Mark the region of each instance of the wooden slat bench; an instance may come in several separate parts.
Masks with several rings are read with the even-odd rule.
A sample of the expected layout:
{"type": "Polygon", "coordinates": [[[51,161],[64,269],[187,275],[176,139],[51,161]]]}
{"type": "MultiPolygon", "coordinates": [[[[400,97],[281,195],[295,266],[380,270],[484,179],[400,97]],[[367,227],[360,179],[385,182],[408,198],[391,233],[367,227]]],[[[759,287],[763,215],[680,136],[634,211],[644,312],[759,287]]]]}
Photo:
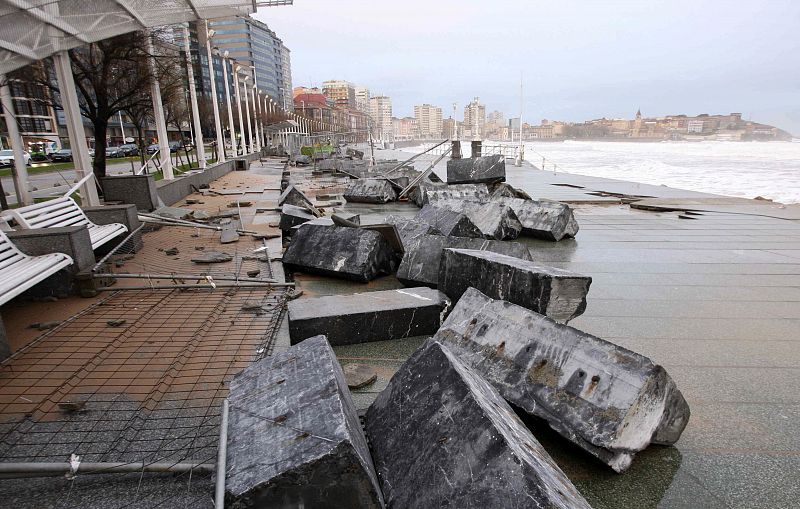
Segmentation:
{"type": "Polygon", "coordinates": [[[14,219],[21,228],[28,229],[55,227],[80,226],[84,225],[88,228],[93,249],[103,245],[119,235],[128,231],[127,227],[120,223],[113,223],[105,225],[97,225],[90,220],[76,202],[69,197],[58,198],[15,209],[6,210],[4,214],[14,219]]]}
{"type": "Polygon", "coordinates": [[[39,256],[30,256],[23,253],[12,243],[4,232],[0,230],[0,305],[4,304],[24,291],[64,268],[73,264],[73,259],[68,255],[61,253],[55,253],[39,256]]]}

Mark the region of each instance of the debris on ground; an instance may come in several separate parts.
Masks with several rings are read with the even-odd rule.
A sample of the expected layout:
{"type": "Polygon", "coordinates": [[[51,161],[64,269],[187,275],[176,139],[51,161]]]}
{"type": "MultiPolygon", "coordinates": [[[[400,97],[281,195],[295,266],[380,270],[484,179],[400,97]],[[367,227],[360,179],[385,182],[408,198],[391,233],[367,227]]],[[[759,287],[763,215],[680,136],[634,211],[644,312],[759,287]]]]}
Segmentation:
{"type": "Polygon", "coordinates": [[[376,203],[381,204],[397,200],[397,192],[390,182],[385,179],[360,179],[351,182],[342,196],[347,202],[368,203],[376,203]]]}
{"type": "Polygon", "coordinates": [[[519,236],[523,228],[516,214],[512,208],[501,203],[488,201],[483,203],[466,200],[437,200],[433,205],[438,208],[461,213],[467,216],[470,220],[479,230],[484,238],[498,240],[513,240],[519,236]]]}
{"type": "Polygon", "coordinates": [[[113,320],[109,320],[106,322],[109,327],[119,327],[127,323],[127,319],[115,319],[113,320]]]}
{"type": "Polygon", "coordinates": [[[349,389],[358,389],[363,388],[372,384],[377,380],[377,371],[371,366],[364,364],[351,363],[343,366],[343,371],[346,382],[349,389]]]}
{"type": "Polygon", "coordinates": [[[466,214],[457,211],[428,204],[423,207],[415,217],[415,220],[428,224],[446,236],[477,238],[483,238],[483,234],[478,227],[466,214]]]}
{"type": "Polygon", "coordinates": [[[546,240],[559,241],[565,238],[571,238],[575,237],[579,229],[572,210],[568,205],[553,201],[539,200],[526,200],[518,198],[509,198],[501,197],[493,199],[496,203],[501,203],[513,209],[522,227],[522,234],[546,240]]]}
{"type": "Polygon", "coordinates": [[[216,251],[208,250],[210,251],[205,251],[199,256],[191,259],[192,262],[202,264],[207,264],[228,262],[232,260],[233,256],[229,254],[224,252],[216,251]]]}

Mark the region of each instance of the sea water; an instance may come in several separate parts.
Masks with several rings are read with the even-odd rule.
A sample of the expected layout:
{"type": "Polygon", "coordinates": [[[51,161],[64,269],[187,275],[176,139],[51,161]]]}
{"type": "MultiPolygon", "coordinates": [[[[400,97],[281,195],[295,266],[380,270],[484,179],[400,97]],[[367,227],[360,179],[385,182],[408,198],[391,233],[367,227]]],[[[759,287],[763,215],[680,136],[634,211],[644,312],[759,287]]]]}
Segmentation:
{"type": "MultiPolygon", "coordinates": [[[[758,196],[783,203],[800,203],[800,142],[729,142],[713,141],[691,142],[631,142],[566,141],[562,142],[525,142],[525,159],[541,169],[543,156],[545,170],[568,173],[629,181],[737,197],[754,198],[758,196]]],[[[463,143],[462,148],[468,151],[469,143],[463,143]]],[[[489,145],[495,142],[485,141],[489,145]]]]}

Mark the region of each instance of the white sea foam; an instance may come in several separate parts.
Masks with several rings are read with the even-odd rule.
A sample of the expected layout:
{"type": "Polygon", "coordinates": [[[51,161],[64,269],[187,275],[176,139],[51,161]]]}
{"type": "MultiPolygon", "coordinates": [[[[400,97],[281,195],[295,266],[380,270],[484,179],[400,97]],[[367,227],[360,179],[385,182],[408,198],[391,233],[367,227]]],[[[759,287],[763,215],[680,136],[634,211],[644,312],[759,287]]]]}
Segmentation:
{"type": "Polygon", "coordinates": [[[800,203],[800,142],[720,142],[716,141],[644,143],[584,141],[526,143],[526,159],[538,167],[542,167],[542,157],[546,159],[545,170],[551,170],[554,163],[559,172],[609,178],[738,197],[754,198],[760,196],[784,203],[800,203]]]}

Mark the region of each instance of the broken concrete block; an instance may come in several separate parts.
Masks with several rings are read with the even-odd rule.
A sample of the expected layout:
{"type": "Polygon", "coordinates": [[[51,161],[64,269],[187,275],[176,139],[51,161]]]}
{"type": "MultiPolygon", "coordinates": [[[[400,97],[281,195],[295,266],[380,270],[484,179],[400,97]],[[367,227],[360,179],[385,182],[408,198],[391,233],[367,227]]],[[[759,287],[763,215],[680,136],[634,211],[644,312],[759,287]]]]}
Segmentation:
{"type": "Polygon", "coordinates": [[[295,163],[296,166],[303,166],[308,165],[312,163],[312,158],[307,155],[297,154],[299,155],[292,155],[290,158],[291,161],[295,163]]]}
{"type": "Polygon", "coordinates": [[[415,220],[428,224],[446,236],[477,238],[483,238],[483,234],[480,230],[466,214],[449,209],[431,205],[425,205],[415,217],[415,220]]]}
{"type": "Polygon", "coordinates": [[[192,262],[202,264],[207,264],[228,262],[233,259],[232,255],[224,252],[214,251],[205,251],[199,256],[191,259],[192,262]]]}
{"type": "Polygon", "coordinates": [[[283,265],[291,270],[343,278],[363,282],[367,282],[379,276],[394,273],[398,264],[398,257],[392,248],[380,233],[364,229],[321,225],[309,225],[297,230],[283,257],[283,265]]]}
{"type": "Polygon", "coordinates": [[[279,227],[282,231],[286,232],[290,231],[293,227],[315,219],[317,217],[304,208],[288,204],[284,204],[281,209],[281,214],[279,227]]]}
{"type": "Polygon", "coordinates": [[[175,207],[160,207],[153,212],[152,214],[171,219],[177,219],[182,220],[191,219],[194,212],[194,209],[175,207]]]}
{"type": "Polygon", "coordinates": [[[690,417],[689,406],[665,369],[643,356],[571,327],[559,324],[540,314],[502,300],[494,300],[471,287],[463,295],[434,338],[447,345],[460,359],[480,372],[506,400],[530,414],[545,419],[555,431],[607,464],[618,473],[629,468],[635,454],[651,444],[673,444],[678,440],[690,417]]]}
{"type": "Polygon", "coordinates": [[[236,242],[239,240],[239,234],[235,229],[231,228],[223,228],[220,235],[220,243],[224,244],[236,242]]]}
{"type": "Polygon", "coordinates": [[[279,197],[278,201],[278,205],[281,206],[285,204],[288,204],[307,209],[313,213],[315,209],[312,201],[301,191],[291,184],[290,183],[279,197]]]}
{"type": "Polygon", "coordinates": [[[447,237],[439,235],[419,235],[412,238],[403,239],[405,252],[397,272],[397,277],[405,286],[425,286],[436,288],[438,284],[440,265],[443,250],[449,248],[459,248],[491,251],[527,260],[533,260],[531,253],[527,247],[519,243],[457,237],[447,237]]]}
{"type": "Polygon", "coordinates": [[[438,289],[448,295],[455,303],[469,287],[475,288],[491,298],[504,300],[532,310],[549,317],[558,322],[565,323],[583,313],[586,308],[586,298],[592,278],[557,268],[538,265],[533,262],[493,252],[464,249],[444,249],[439,270],[438,289]]]}
{"type": "Polygon", "coordinates": [[[365,427],[370,443],[375,467],[385,498],[392,507],[470,507],[474,508],[513,507],[588,509],[589,505],[496,390],[473,369],[463,363],[445,345],[429,340],[408,359],[369,408],[365,417],[365,427]]]}
{"type": "Polygon", "coordinates": [[[360,179],[351,182],[343,195],[344,199],[348,202],[367,203],[386,203],[397,200],[397,193],[391,183],[383,179],[360,179]]]}
{"type": "Polygon", "coordinates": [[[412,218],[391,215],[386,217],[385,223],[394,225],[395,226],[404,246],[416,237],[420,235],[443,235],[440,231],[429,224],[412,218]]]}
{"type": "Polygon", "coordinates": [[[506,197],[511,198],[517,198],[531,200],[532,198],[528,193],[521,189],[515,188],[509,184],[501,182],[493,185],[490,191],[491,199],[506,197]]]}
{"type": "Polygon", "coordinates": [[[345,153],[347,157],[349,157],[355,159],[362,159],[364,155],[364,152],[355,149],[349,148],[347,148],[345,153]]]}
{"type": "Polygon", "coordinates": [[[353,507],[382,508],[384,504],[366,441],[339,363],[324,336],[316,336],[288,349],[252,364],[234,378],[230,383],[226,478],[225,482],[226,498],[243,507],[353,507]]]}
{"type": "Polygon", "coordinates": [[[466,199],[474,201],[484,202],[489,200],[490,195],[486,184],[470,184],[448,185],[438,184],[431,182],[422,182],[417,189],[416,196],[411,196],[417,205],[421,207],[429,203],[434,204],[440,200],[462,200],[466,199]]]}
{"type": "Polygon", "coordinates": [[[505,158],[501,155],[488,156],[473,158],[451,159],[447,161],[447,184],[480,183],[489,183],[502,182],[506,180],[505,163],[505,158]]]}
{"type": "Polygon", "coordinates": [[[512,208],[501,203],[489,201],[483,203],[466,200],[439,200],[433,203],[434,206],[462,213],[468,217],[478,228],[485,238],[497,240],[512,240],[518,237],[522,230],[522,225],[512,208]]]}
{"type": "MultiPolygon", "coordinates": [[[[300,224],[292,227],[291,231],[294,232],[305,225],[318,225],[331,226],[335,224],[330,216],[326,216],[324,217],[320,217],[300,224]]],[[[360,215],[356,214],[344,214],[343,216],[346,220],[356,224],[360,226],[360,215]]]]}
{"type": "Polygon", "coordinates": [[[492,199],[496,202],[504,204],[513,209],[522,226],[522,234],[548,240],[559,241],[565,238],[575,237],[579,229],[578,224],[574,217],[572,210],[568,205],[553,201],[539,200],[526,200],[518,198],[510,198],[501,197],[492,199]]]}
{"type": "Polygon", "coordinates": [[[441,324],[441,314],[448,302],[447,297],[437,290],[423,287],[311,298],[290,301],[288,307],[290,339],[293,345],[310,336],[324,333],[332,345],[352,344],[434,334],[441,324]]]}

